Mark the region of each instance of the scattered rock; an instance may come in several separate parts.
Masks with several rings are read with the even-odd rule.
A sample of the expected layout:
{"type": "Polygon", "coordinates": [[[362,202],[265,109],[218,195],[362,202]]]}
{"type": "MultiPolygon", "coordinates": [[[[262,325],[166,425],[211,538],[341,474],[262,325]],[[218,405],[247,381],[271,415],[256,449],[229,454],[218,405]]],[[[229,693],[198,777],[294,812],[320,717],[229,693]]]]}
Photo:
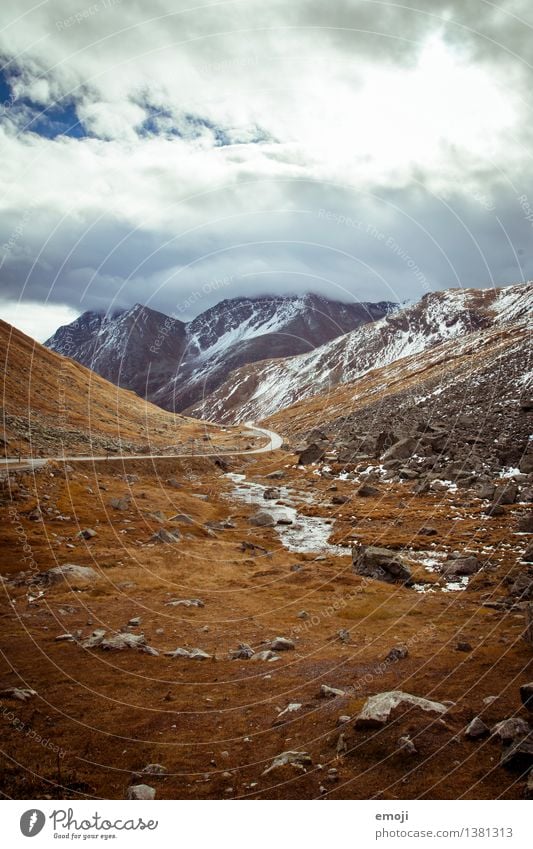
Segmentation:
{"type": "Polygon", "coordinates": [[[182,484],[174,477],[173,477],[166,480],[166,484],[171,487],[176,489],[180,489],[182,488],[182,484]]]}
{"type": "Polygon", "coordinates": [[[533,766],[533,735],[530,734],[505,748],[500,761],[501,765],[509,769],[524,772],[533,766]]]}
{"type": "Polygon", "coordinates": [[[497,723],[491,730],[491,734],[499,738],[500,742],[505,744],[512,743],[525,736],[531,731],[530,727],[526,721],[519,717],[511,717],[497,723]]]}
{"type": "Polygon", "coordinates": [[[529,770],[528,778],[526,784],[524,788],[524,798],[529,800],[533,800],[533,769],[529,770]]]}
{"type": "Polygon", "coordinates": [[[262,650],[264,651],[254,653],[250,659],[253,661],[264,661],[271,662],[275,661],[279,659],[279,655],[274,652],[270,650],[262,650]]]}
{"type": "Polygon", "coordinates": [[[515,504],[518,493],[518,488],[515,482],[509,482],[496,488],[493,498],[493,503],[501,505],[515,504]]]}
{"type": "Polygon", "coordinates": [[[25,702],[37,694],[36,690],[25,688],[12,687],[14,688],[7,688],[1,691],[0,692],[0,698],[13,699],[18,701],[25,702]]]}
{"type": "Polygon", "coordinates": [[[141,617],[137,616],[130,619],[127,624],[131,627],[138,627],[141,623],[141,617]]]}
{"type": "Polygon", "coordinates": [[[526,514],[521,517],[518,522],[518,531],[524,533],[533,533],[533,512],[528,513],[530,514],[526,514]]]}
{"type": "Polygon", "coordinates": [[[276,500],[280,498],[281,494],[279,488],[273,487],[269,487],[264,490],[263,495],[264,500],[276,500]]]}
{"type": "Polygon", "coordinates": [[[455,650],[458,651],[467,653],[472,651],[473,649],[472,645],[468,642],[464,641],[460,641],[455,645],[455,650]]]}
{"type": "Polygon", "coordinates": [[[145,784],[139,784],[137,785],[133,785],[128,788],[127,795],[128,800],[155,800],[156,792],[154,788],[145,784]]]}
{"type": "Polygon", "coordinates": [[[70,584],[88,584],[93,582],[98,579],[98,573],[91,567],[81,566],[74,564],[63,564],[63,565],[55,567],[43,573],[39,578],[48,584],[57,584],[64,581],[70,584]]]}
{"type": "Polygon", "coordinates": [[[250,524],[260,527],[273,527],[276,523],[276,521],[272,515],[266,511],[260,511],[250,518],[250,524]]]}
{"type": "Polygon", "coordinates": [[[282,753],[276,757],[272,763],[262,774],[266,775],[275,769],[289,764],[303,770],[307,767],[312,766],[312,757],[306,752],[288,751],[282,753]]]}
{"type": "Polygon", "coordinates": [[[410,458],[415,453],[417,446],[417,440],[411,437],[407,437],[396,442],[382,454],[382,460],[401,460],[410,458]]]}
{"type": "Polygon", "coordinates": [[[345,696],[346,692],[340,689],[334,688],[324,684],[321,684],[319,696],[326,698],[332,698],[340,696],[345,696]]]}
{"type": "Polygon", "coordinates": [[[91,528],[87,528],[79,532],[79,536],[86,540],[88,540],[96,536],[97,532],[93,529],[91,528]]]}
{"type": "Polygon", "coordinates": [[[443,574],[449,577],[452,576],[469,576],[478,572],[482,567],[482,565],[476,557],[472,556],[453,558],[445,562],[442,568],[443,574]]]}
{"type": "Polygon", "coordinates": [[[187,649],[178,647],[175,651],[165,652],[165,656],[173,658],[184,658],[196,660],[204,660],[211,659],[212,656],[199,648],[187,649]]]}
{"type": "Polygon", "coordinates": [[[408,734],[400,737],[398,741],[398,748],[401,753],[411,756],[417,754],[417,750],[415,745],[408,734]]]}
{"type": "Polygon", "coordinates": [[[146,775],[154,777],[162,777],[166,775],[168,771],[163,765],[159,764],[149,764],[141,770],[141,775],[146,775]]]}
{"type": "Polygon", "coordinates": [[[318,462],[324,458],[326,451],[325,446],[318,445],[317,443],[312,443],[304,449],[299,455],[298,460],[298,465],[306,465],[318,462]]]}
{"type": "Polygon", "coordinates": [[[377,488],[369,484],[362,484],[357,490],[357,495],[360,497],[371,497],[376,496],[380,494],[380,490],[377,488]]]}
{"type": "Polygon", "coordinates": [[[286,651],[295,649],[295,643],[290,639],[278,636],[269,643],[268,648],[273,651],[286,651]]]}
{"type": "Polygon", "coordinates": [[[418,535],[427,536],[434,536],[438,535],[438,531],[434,528],[433,527],[423,526],[418,531],[418,535]]]}
{"type": "Polygon", "coordinates": [[[405,561],[395,552],[385,548],[359,545],[353,548],[352,559],[354,573],[364,576],[391,583],[407,583],[412,581],[411,571],[405,561]]]}
{"type": "Polygon", "coordinates": [[[349,502],[350,498],[346,496],[341,495],[337,495],[332,497],[331,501],[332,505],[343,505],[349,502]]]}
{"type": "Polygon", "coordinates": [[[176,606],[193,607],[201,608],[205,607],[205,603],[200,599],[195,598],[191,599],[172,599],[165,603],[165,606],[169,606],[178,607],[176,606]]]}
{"type": "Polygon", "coordinates": [[[392,648],[386,656],[386,660],[395,661],[406,658],[409,654],[408,650],[406,646],[399,645],[392,648]]]}
{"type": "Polygon", "coordinates": [[[232,650],[230,653],[230,658],[234,660],[243,659],[250,659],[254,654],[254,649],[250,645],[245,643],[241,643],[236,650],[232,650]]]}
{"type": "Polygon", "coordinates": [[[112,498],[109,502],[109,506],[116,510],[123,511],[127,511],[130,507],[131,500],[129,496],[125,496],[123,497],[118,497],[112,498]]]}
{"type": "Polygon", "coordinates": [[[337,633],[337,637],[342,643],[346,644],[350,642],[351,638],[350,632],[346,629],[340,629],[337,633]]]}
{"type": "Polygon", "coordinates": [[[489,733],[489,729],[487,726],[479,716],[476,716],[468,725],[465,730],[465,736],[470,739],[478,739],[488,735],[489,733]]]}
{"type": "Polygon", "coordinates": [[[170,532],[163,528],[161,528],[154,534],[152,536],[149,541],[152,543],[167,544],[172,544],[180,542],[180,536],[175,532],[170,532]]]}
{"type": "Polygon", "coordinates": [[[368,698],[362,710],[356,718],[354,727],[359,728],[381,727],[387,723],[398,709],[407,708],[416,708],[426,712],[443,714],[448,710],[444,704],[399,691],[391,691],[378,694],[368,698]]]}
{"type": "Polygon", "coordinates": [[[170,517],[168,521],[173,522],[177,522],[182,524],[191,525],[195,524],[193,519],[185,513],[180,513],[170,517]]]}

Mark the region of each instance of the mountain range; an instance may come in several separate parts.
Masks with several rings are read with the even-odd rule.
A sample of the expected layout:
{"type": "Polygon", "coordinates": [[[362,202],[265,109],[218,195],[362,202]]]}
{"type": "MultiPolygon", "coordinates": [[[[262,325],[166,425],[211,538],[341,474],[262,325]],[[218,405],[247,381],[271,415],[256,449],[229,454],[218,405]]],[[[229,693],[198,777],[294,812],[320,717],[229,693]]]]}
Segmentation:
{"type": "Polygon", "coordinates": [[[123,388],[128,389],[168,410],[181,411],[201,403],[225,381],[234,369],[272,357],[283,358],[306,353],[367,323],[381,318],[398,307],[392,303],[344,303],[310,294],[302,296],[238,298],[224,300],[187,323],[139,304],[129,309],[109,314],[87,311],[72,323],[61,328],[44,344],[52,350],[73,359],[123,388]]]}

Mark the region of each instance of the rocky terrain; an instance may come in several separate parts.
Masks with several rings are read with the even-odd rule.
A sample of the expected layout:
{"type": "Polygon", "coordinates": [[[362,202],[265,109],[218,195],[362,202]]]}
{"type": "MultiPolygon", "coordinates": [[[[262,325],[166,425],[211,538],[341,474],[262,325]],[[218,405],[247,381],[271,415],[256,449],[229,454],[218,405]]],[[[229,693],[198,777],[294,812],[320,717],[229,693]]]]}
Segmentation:
{"type": "Polygon", "coordinates": [[[168,410],[183,411],[216,390],[232,370],[268,357],[285,357],[309,351],[370,321],[381,318],[397,306],[389,303],[343,303],[311,294],[301,297],[242,297],[222,301],[187,323],[138,304],[130,309],[106,315],[88,311],[71,324],[60,328],[45,344],[52,350],[77,361],[123,388],[128,389],[168,410]]]}
{"type": "MultiPolygon", "coordinates": [[[[504,323],[490,319],[472,331],[367,372],[358,378],[277,412],[266,424],[285,438],[284,447],[271,454],[52,464],[4,476],[1,510],[3,659],[0,671],[0,700],[5,752],[0,791],[14,798],[245,798],[516,799],[533,797],[533,470],[531,462],[530,330],[526,315],[517,309],[504,323]]],[[[230,428],[221,437],[241,448],[245,433],[230,428]]],[[[30,367],[21,353],[17,368],[30,367]]],[[[128,406],[119,420],[126,428],[128,406]]]]}

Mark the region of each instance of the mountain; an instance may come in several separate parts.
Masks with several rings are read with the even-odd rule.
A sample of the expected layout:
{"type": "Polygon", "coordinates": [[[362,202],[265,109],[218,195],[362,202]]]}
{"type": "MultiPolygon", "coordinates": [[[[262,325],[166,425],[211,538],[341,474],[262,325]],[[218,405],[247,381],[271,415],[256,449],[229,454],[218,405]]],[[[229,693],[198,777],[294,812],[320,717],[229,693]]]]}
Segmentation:
{"type": "Polygon", "coordinates": [[[388,314],[380,320],[365,325],[307,353],[287,359],[270,359],[235,370],[218,390],[187,410],[192,415],[224,422],[263,419],[297,402],[330,391],[340,384],[349,383],[371,370],[386,366],[398,360],[440,345],[448,340],[461,339],[473,332],[494,326],[504,326],[531,314],[533,302],[533,282],[509,287],[486,289],[453,289],[426,294],[418,303],[388,314]]]}
{"type": "MultiPolygon", "coordinates": [[[[206,435],[206,424],[167,412],[139,398],[135,393],[121,389],[78,363],[46,348],[5,322],[0,321],[0,370],[2,377],[2,428],[0,434],[0,445],[5,456],[15,456],[20,451],[23,456],[59,456],[63,452],[77,454],[100,454],[117,451],[134,453],[154,450],[158,453],[178,452],[187,442],[187,451],[191,451],[192,439],[202,444],[206,435]]],[[[86,315],[79,333],[92,332],[89,325],[102,326],[102,317],[86,315]]],[[[211,435],[216,439],[219,428],[213,427],[211,435]]],[[[65,333],[62,340],[67,344],[67,337],[65,333]]],[[[228,437],[220,434],[223,441],[228,437]]]]}
{"type": "Polygon", "coordinates": [[[389,313],[396,305],[388,303],[342,303],[308,293],[304,296],[237,298],[222,301],[187,324],[138,304],[131,309],[110,315],[86,312],[71,324],[60,328],[45,344],[48,348],[76,360],[120,386],[131,390],[168,410],[182,410],[199,403],[225,381],[231,371],[272,356],[283,358],[308,352],[339,336],[389,313]]]}

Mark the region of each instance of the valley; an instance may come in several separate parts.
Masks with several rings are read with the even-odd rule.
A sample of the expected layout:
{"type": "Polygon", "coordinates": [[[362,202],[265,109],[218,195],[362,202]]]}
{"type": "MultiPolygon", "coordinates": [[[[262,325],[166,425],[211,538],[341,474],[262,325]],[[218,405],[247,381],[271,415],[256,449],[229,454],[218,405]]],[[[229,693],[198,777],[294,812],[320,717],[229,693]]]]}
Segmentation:
{"type": "MultiPolygon", "coordinates": [[[[533,453],[531,443],[531,284],[474,295],[468,294],[468,324],[456,315],[457,294],[434,295],[454,319],[446,332],[386,354],[398,330],[396,313],[325,343],[310,355],[322,363],[333,345],[356,346],[361,334],[385,339],[384,348],[334,385],[317,366],[315,391],[275,408],[245,404],[222,425],[161,409],[4,326],[4,455],[53,459],[25,468],[0,466],[2,581],[0,703],[5,749],[0,791],[9,798],[306,799],[531,799],[533,639],[533,453]]],[[[294,368],[298,355],[257,366],[260,370],[294,368]]],[[[406,332],[420,334],[425,303],[406,332]]]]}

